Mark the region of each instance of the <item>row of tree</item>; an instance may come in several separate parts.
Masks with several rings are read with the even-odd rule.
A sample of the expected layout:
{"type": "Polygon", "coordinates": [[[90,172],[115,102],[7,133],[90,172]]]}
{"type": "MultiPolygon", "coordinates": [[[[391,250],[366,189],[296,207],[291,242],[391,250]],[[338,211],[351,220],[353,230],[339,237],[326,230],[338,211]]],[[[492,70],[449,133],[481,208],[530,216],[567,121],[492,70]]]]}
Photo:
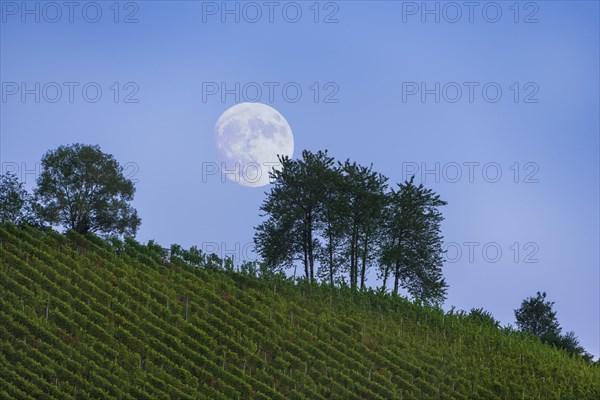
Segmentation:
{"type": "Polygon", "coordinates": [[[113,156],[102,152],[98,146],[75,144],[48,151],[41,160],[42,171],[37,180],[37,186],[32,195],[27,192],[22,182],[13,174],[7,173],[0,176],[0,223],[9,222],[21,225],[26,224],[40,227],[58,225],[74,230],[79,233],[95,232],[107,235],[130,235],[134,236],[141,222],[136,211],[129,203],[133,200],[135,189],[133,182],[124,176],[122,167],[113,156]]]}
{"type": "Polygon", "coordinates": [[[443,253],[440,226],[443,218],[438,208],[446,204],[432,191],[409,180],[392,188],[388,187],[387,178],[373,169],[350,161],[340,162],[321,150],[315,153],[304,150],[301,159],[280,158],[282,168],[271,171],[272,187],[260,209],[267,219],[257,227],[254,240],[256,251],[272,270],[295,268],[298,263],[303,266],[305,277],[312,280],[320,278],[332,285],[341,280],[348,282],[352,288],[365,288],[369,269],[375,268],[383,290],[391,286],[396,294],[402,288],[415,298],[426,303],[441,303],[445,299],[447,286],[442,276],[443,253]]]}

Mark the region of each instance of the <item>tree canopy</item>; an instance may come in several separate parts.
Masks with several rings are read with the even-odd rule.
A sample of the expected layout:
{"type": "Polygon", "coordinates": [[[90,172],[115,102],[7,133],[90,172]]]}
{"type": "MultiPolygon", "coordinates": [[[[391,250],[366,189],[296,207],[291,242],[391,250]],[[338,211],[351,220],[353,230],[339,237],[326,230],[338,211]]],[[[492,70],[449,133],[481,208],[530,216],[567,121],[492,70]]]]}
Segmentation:
{"type": "Polygon", "coordinates": [[[591,355],[587,354],[582,346],[580,346],[579,341],[574,332],[571,331],[563,335],[561,333],[562,329],[556,316],[556,312],[553,309],[554,303],[546,300],[547,292],[537,292],[536,296],[530,297],[522,301],[520,308],[515,310],[516,323],[519,329],[523,332],[531,334],[540,338],[544,342],[566,350],[568,353],[580,355],[591,361],[591,355]]]}
{"type": "Polygon", "coordinates": [[[518,327],[521,331],[526,332],[539,337],[554,335],[559,335],[561,330],[560,326],[556,317],[556,313],[553,309],[554,302],[546,301],[547,292],[537,292],[536,296],[525,299],[522,303],[520,308],[515,311],[516,322],[518,327]]]}
{"type": "Polygon", "coordinates": [[[437,208],[446,204],[436,194],[411,180],[399,185],[397,190],[388,190],[387,177],[373,170],[373,166],[364,166],[349,160],[337,162],[324,151],[314,153],[304,150],[300,159],[280,158],[282,167],[272,172],[273,185],[261,207],[266,220],[257,227],[254,239],[256,250],[271,269],[278,270],[294,267],[299,263],[303,266],[305,278],[312,280],[320,278],[332,285],[339,281],[348,283],[353,288],[366,289],[367,271],[376,267],[386,289],[390,275],[393,279],[395,294],[402,288],[415,298],[428,303],[442,303],[445,297],[446,285],[441,272],[443,250],[440,224],[443,219],[437,208]]]}
{"type": "Polygon", "coordinates": [[[31,224],[33,220],[32,200],[30,195],[24,187],[15,174],[8,172],[0,176],[0,223],[13,223],[19,225],[26,223],[31,224]]]}
{"type": "Polygon", "coordinates": [[[96,232],[104,234],[118,234],[135,235],[141,221],[136,211],[130,204],[133,199],[135,190],[134,184],[123,175],[123,167],[119,165],[112,155],[103,153],[98,146],[75,144],[48,151],[42,158],[42,172],[38,179],[35,194],[40,206],[40,217],[50,224],[60,224],[79,233],[96,232]]]}
{"type": "Polygon", "coordinates": [[[399,186],[397,190],[390,191],[385,223],[382,227],[385,232],[383,236],[381,258],[381,272],[385,286],[391,273],[394,281],[394,291],[398,291],[398,286],[402,286],[414,297],[424,301],[441,302],[445,298],[447,286],[441,274],[441,267],[443,263],[443,245],[440,227],[443,218],[438,208],[446,204],[432,190],[424,188],[423,184],[415,185],[413,177],[399,186]]]}

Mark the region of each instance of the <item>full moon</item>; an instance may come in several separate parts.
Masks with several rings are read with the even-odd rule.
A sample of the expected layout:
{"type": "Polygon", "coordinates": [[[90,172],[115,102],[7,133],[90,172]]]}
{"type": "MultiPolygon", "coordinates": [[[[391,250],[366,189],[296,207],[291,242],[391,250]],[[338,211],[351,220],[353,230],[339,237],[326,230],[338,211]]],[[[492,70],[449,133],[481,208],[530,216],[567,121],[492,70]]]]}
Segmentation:
{"type": "Polygon", "coordinates": [[[269,174],[270,170],[281,166],[277,155],[293,157],[294,139],[290,126],[283,116],[275,109],[260,103],[240,103],[226,110],[218,119],[215,126],[216,145],[220,160],[221,173],[242,186],[257,187],[265,186],[270,183],[269,174]]]}

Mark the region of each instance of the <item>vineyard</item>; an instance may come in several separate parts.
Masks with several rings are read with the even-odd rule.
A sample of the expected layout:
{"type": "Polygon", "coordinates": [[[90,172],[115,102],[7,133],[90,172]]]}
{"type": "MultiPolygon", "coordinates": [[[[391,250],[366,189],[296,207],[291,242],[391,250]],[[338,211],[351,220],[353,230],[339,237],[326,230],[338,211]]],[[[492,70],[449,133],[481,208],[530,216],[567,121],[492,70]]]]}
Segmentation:
{"type": "Polygon", "coordinates": [[[204,267],[190,266],[180,259],[165,260],[159,246],[140,244],[132,240],[107,242],[95,237],[18,228],[11,225],[0,227],[0,398],[73,399],[113,398],[120,399],[166,398],[185,399],[507,399],[600,399],[600,369],[530,337],[469,318],[466,314],[424,307],[397,296],[370,291],[362,292],[301,281],[296,283],[281,276],[259,277],[256,271],[236,271],[211,262],[204,267]]]}

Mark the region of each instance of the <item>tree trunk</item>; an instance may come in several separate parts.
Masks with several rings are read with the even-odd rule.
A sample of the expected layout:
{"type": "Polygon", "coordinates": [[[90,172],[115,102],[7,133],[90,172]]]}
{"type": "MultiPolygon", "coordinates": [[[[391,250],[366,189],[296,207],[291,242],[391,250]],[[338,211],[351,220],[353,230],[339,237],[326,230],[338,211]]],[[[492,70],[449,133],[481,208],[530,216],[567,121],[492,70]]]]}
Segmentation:
{"type": "Polygon", "coordinates": [[[365,290],[365,284],[366,264],[368,252],[368,236],[366,235],[364,242],[362,256],[361,277],[361,290],[365,290]]]}
{"type": "Polygon", "coordinates": [[[398,294],[399,281],[399,277],[400,263],[398,259],[397,258],[395,265],[395,272],[394,289],[394,293],[397,294],[398,294]]]}
{"type": "Polygon", "coordinates": [[[306,227],[306,223],[304,224],[303,239],[303,245],[304,259],[303,261],[304,263],[305,276],[308,280],[309,276],[308,257],[307,236],[306,227]]]}
{"type": "Polygon", "coordinates": [[[314,279],[314,253],[313,242],[312,221],[312,217],[309,213],[308,220],[308,249],[309,249],[308,253],[310,269],[310,278],[312,282],[314,279]]]}
{"type": "Polygon", "coordinates": [[[358,258],[357,239],[356,231],[355,233],[353,233],[351,248],[351,285],[352,289],[356,289],[357,287],[358,258]]]}
{"type": "Polygon", "coordinates": [[[395,267],[394,294],[398,294],[400,275],[401,259],[400,261],[401,245],[402,231],[401,229],[399,233],[397,236],[397,246],[395,249],[396,258],[395,263],[395,267]]]}
{"type": "Polygon", "coordinates": [[[389,271],[389,266],[390,265],[386,264],[384,266],[383,280],[382,287],[381,287],[384,292],[387,286],[387,283],[389,271]]]}
{"type": "Polygon", "coordinates": [[[354,231],[354,227],[350,238],[350,285],[353,290],[355,288],[354,279],[354,269],[355,261],[354,263],[355,255],[355,246],[354,231]]]}
{"type": "Polygon", "coordinates": [[[329,227],[329,278],[331,287],[335,286],[334,285],[333,278],[333,268],[334,270],[333,261],[333,235],[331,232],[331,224],[329,227]]]}

